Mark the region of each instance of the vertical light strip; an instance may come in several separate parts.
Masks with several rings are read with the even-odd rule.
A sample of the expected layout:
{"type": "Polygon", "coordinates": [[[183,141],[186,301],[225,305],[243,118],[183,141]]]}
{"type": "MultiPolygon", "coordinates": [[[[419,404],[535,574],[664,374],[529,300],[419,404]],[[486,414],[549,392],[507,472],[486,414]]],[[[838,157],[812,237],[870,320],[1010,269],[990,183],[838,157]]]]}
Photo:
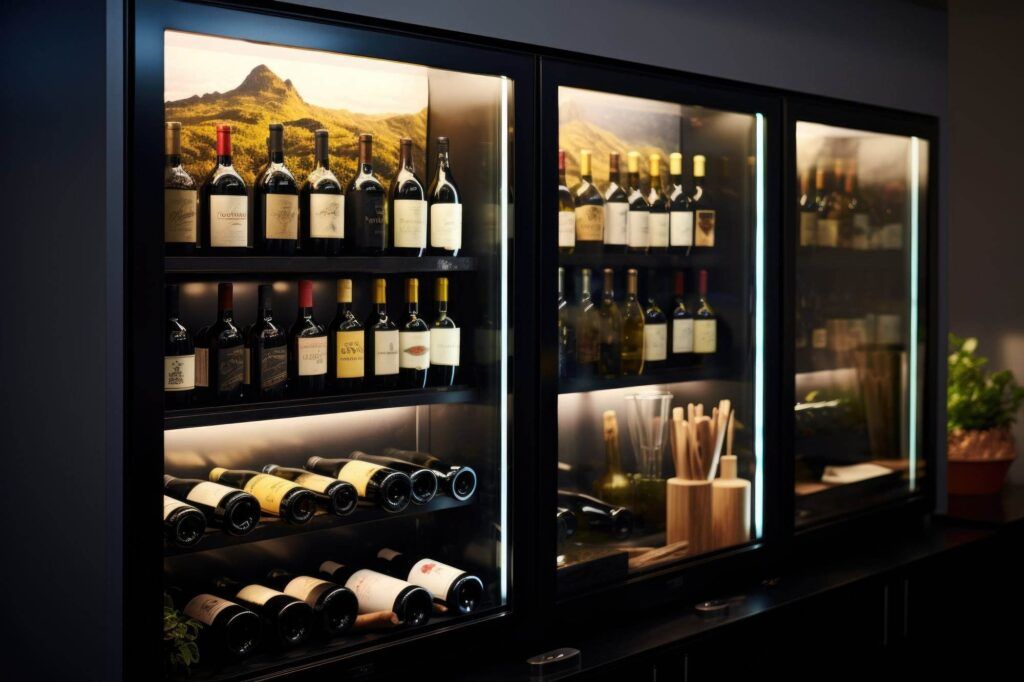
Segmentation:
{"type": "Polygon", "coordinates": [[[910,189],[911,193],[910,208],[910,263],[909,340],[908,395],[908,439],[909,485],[911,492],[916,490],[917,433],[918,393],[918,333],[919,297],[919,195],[920,170],[919,165],[920,141],[918,137],[912,135],[910,149],[910,189]]]}
{"type": "Polygon", "coordinates": [[[763,529],[764,469],[764,354],[765,332],[765,225],[764,220],[765,206],[764,178],[765,166],[765,116],[759,112],[756,116],[756,210],[755,237],[755,353],[754,380],[754,443],[755,465],[754,504],[754,519],[755,537],[761,537],[763,529]]]}
{"type": "Polygon", "coordinates": [[[498,398],[499,407],[500,471],[500,540],[501,544],[500,593],[503,603],[508,599],[508,508],[509,504],[508,489],[508,402],[510,398],[508,391],[508,308],[509,304],[508,259],[508,172],[509,160],[508,137],[509,133],[508,96],[509,80],[502,75],[500,90],[500,124],[498,133],[500,149],[499,213],[500,303],[500,346],[499,350],[500,366],[500,392],[498,398]]]}

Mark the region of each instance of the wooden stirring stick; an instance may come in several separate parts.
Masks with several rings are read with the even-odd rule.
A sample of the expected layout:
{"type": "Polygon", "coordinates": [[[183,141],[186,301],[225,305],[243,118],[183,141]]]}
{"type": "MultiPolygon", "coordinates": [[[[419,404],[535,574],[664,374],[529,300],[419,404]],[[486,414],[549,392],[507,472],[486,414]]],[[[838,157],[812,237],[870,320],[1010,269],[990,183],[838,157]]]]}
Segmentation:
{"type": "Polygon", "coordinates": [[[727,430],[727,435],[726,454],[730,456],[734,454],[733,452],[735,428],[734,412],[730,412],[728,417],[727,430]]]}

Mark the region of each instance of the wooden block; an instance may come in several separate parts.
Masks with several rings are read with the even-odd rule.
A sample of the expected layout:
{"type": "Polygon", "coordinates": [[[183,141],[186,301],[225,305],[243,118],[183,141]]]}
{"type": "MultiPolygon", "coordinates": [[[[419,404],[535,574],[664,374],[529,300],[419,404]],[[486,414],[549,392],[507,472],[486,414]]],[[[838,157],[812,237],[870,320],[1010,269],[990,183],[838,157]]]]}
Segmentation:
{"type": "Polygon", "coordinates": [[[668,545],[688,541],[687,554],[692,556],[712,549],[712,528],[711,524],[712,504],[711,496],[712,482],[704,480],[690,480],[679,478],[672,478],[667,481],[666,502],[666,542],[668,545]]]}
{"type": "Polygon", "coordinates": [[[737,458],[733,455],[726,455],[721,458],[721,468],[722,476],[712,482],[712,539],[714,548],[721,548],[747,543],[750,538],[751,482],[737,478],[737,458]]]}

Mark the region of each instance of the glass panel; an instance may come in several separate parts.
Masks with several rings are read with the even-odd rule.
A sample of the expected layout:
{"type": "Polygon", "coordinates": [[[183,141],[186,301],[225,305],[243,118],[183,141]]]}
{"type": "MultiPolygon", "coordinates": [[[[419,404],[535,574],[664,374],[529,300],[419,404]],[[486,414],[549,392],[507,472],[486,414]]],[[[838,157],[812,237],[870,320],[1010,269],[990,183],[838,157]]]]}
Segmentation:
{"type": "Polygon", "coordinates": [[[559,281],[558,524],[558,590],[564,597],[706,553],[751,542],[761,533],[761,342],[763,218],[763,117],[560,86],[559,281]]]}
{"type": "Polygon", "coordinates": [[[797,155],[800,197],[796,266],[795,389],[796,524],[807,525],[903,497],[918,489],[925,470],[919,452],[925,327],[918,307],[921,299],[919,266],[927,184],[927,142],[921,139],[797,122],[797,155]]]}

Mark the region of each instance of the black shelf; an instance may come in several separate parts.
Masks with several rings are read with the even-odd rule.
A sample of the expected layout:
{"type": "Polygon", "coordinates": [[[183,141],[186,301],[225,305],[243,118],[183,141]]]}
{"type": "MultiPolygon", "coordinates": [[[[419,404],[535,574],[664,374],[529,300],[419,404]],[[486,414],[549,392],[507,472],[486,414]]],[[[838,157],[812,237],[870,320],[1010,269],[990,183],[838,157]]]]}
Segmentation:
{"type": "Polygon", "coordinates": [[[710,380],[728,378],[729,372],[725,367],[696,365],[691,367],[678,367],[642,374],[638,376],[624,376],[612,378],[593,377],[564,379],[559,382],[559,394],[586,392],[623,388],[676,383],[682,382],[710,380]]]}
{"type": "Polygon", "coordinates": [[[387,512],[375,506],[360,506],[350,515],[341,517],[321,512],[306,524],[300,525],[291,525],[275,517],[262,517],[258,526],[249,534],[242,536],[234,536],[218,530],[208,530],[200,542],[191,547],[182,548],[165,544],[164,556],[169,557],[202,552],[278,538],[390,519],[406,517],[469,506],[475,504],[476,496],[463,502],[450,497],[439,495],[425,505],[410,504],[404,511],[397,513],[387,512]]]}
{"type": "Polygon", "coordinates": [[[640,269],[682,269],[711,267],[719,263],[727,254],[717,252],[714,248],[694,248],[688,253],[619,253],[598,251],[592,252],[580,252],[559,255],[559,264],[566,267],[589,267],[593,268],[610,267],[616,269],[632,267],[640,269]]]}
{"type": "Polygon", "coordinates": [[[465,386],[413,389],[287,399],[257,403],[245,403],[165,410],[164,417],[164,430],[314,415],[338,413],[394,407],[471,402],[478,397],[477,390],[465,386]]]}
{"type": "Polygon", "coordinates": [[[269,256],[181,256],[164,258],[165,273],[169,275],[258,275],[275,273],[284,274],[346,274],[351,273],[384,274],[469,272],[477,269],[477,258],[466,256],[453,257],[439,256],[410,257],[402,256],[342,256],[336,257],[290,256],[277,257],[269,256]]]}

